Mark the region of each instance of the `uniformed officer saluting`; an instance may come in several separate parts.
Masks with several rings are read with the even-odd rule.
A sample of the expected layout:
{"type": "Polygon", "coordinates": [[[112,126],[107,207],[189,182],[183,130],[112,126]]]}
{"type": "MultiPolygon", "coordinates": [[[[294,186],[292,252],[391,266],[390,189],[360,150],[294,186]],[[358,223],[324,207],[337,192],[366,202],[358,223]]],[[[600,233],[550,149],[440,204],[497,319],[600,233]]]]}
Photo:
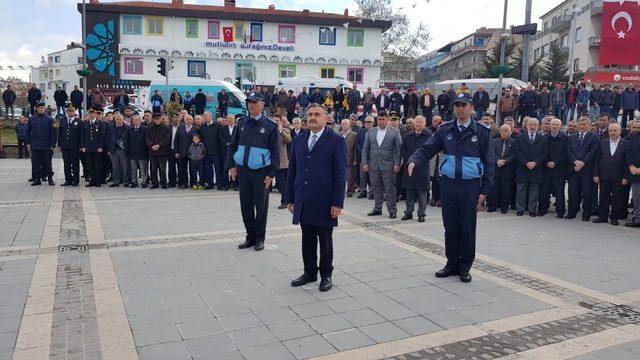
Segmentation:
{"type": "Polygon", "coordinates": [[[60,118],[58,137],[58,146],[61,150],[63,157],[65,181],[61,186],[78,186],[80,174],[79,172],[80,156],[80,151],[81,133],[83,125],[80,119],[76,118],[76,109],[71,105],[66,107],[67,115],[60,118]]]}
{"type": "Polygon", "coordinates": [[[279,167],[278,125],[263,115],[264,101],[260,94],[251,93],[247,99],[249,115],[238,120],[238,129],[231,139],[228,149],[228,162],[229,174],[233,180],[238,179],[242,218],[247,233],[245,241],[237,247],[244,249],[253,246],[257,252],[264,248],[269,193],[268,189],[279,167]]]}
{"type": "Polygon", "coordinates": [[[475,257],[476,225],[477,207],[490,192],[493,184],[494,169],[493,164],[493,153],[490,148],[490,129],[470,117],[473,110],[472,99],[469,94],[463,92],[455,97],[453,107],[456,119],[441,125],[432,137],[419,147],[409,159],[408,173],[411,177],[415,166],[426,166],[429,159],[439,152],[443,151],[443,158],[440,162],[442,214],[445,231],[445,249],[447,260],[445,267],[436,273],[436,277],[447,277],[451,275],[459,275],[461,282],[471,282],[471,276],[469,272],[475,257]]]}
{"type": "Polygon", "coordinates": [[[33,176],[33,181],[32,186],[41,185],[41,180],[44,176],[48,178],[48,184],[51,186],[55,185],[52,178],[52,166],[51,155],[57,140],[57,132],[54,125],[54,120],[45,112],[46,108],[44,102],[38,102],[36,105],[36,114],[32,115],[28,122],[27,133],[29,143],[32,156],[33,176]]]}

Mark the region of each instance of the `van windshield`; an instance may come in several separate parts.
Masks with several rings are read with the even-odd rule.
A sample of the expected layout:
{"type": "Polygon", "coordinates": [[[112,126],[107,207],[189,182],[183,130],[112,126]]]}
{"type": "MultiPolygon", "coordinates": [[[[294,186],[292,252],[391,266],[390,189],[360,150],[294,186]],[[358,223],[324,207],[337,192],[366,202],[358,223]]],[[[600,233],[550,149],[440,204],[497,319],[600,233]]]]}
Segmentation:
{"type": "Polygon", "coordinates": [[[233,91],[228,93],[228,105],[229,107],[238,108],[243,108],[243,103],[244,105],[246,101],[246,97],[245,94],[240,91],[233,91]]]}

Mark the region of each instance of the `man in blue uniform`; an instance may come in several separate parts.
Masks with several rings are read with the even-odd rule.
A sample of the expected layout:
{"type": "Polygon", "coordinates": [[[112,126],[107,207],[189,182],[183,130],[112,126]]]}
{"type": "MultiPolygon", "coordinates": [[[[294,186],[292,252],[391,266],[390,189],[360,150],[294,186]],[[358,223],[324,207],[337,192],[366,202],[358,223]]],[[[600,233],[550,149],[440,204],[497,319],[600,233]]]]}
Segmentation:
{"type": "Polygon", "coordinates": [[[85,187],[100,187],[103,179],[102,165],[100,156],[103,152],[106,146],[106,131],[105,126],[101,120],[102,108],[100,105],[94,105],[89,111],[89,121],[83,127],[81,139],[81,151],[85,154],[89,171],[89,182],[85,187]]]}
{"type": "Polygon", "coordinates": [[[461,282],[470,282],[472,278],[469,272],[475,257],[476,226],[477,206],[484,201],[492,188],[494,175],[493,156],[490,146],[491,134],[489,128],[470,117],[473,110],[472,98],[468,93],[462,92],[453,99],[453,108],[456,120],[441,125],[432,137],[419,148],[415,152],[410,158],[407,170],[411,177],[416,166],[427,166],[429,159],[442,150],[443,155],[439,170],[441,177],[440,183],[443,221],[445,229],[445,249],[447,260],[445,267],[436,273],[436,277],[447,277],[451,275],[459,275],[461,282]]]}
{"type": "Polygon", "coordinates": [[[278,126],[263,114],[264,104],[263,98],[258,93],[251,93],[247,99],[249,115],[238,120],[238,130],[232,137],[228,149],[228,162],[229,174],[234,181],[238,178],[240,200],[243,220],[247,234],[244,242],[239,245],[240,250],[254,246],[256,251],[261,251],[264,247],[268,206],[269,187],[279,168],[278,126]]]}
{"type": "Polygon", "coordinates": [[[52,178],[52,167],[51,154],[56,144],[57,134],[52,117],[46,114],[46,107],[44,102],[38,102],[36,105],[36,114],[32,115],[29,120],[27,130],[28,141],[32,155],[33,177],[33,181],[32,186],[36,186],[41,185],[41,178],[47,177],[49,186],[55,185],[52,178]]]}
{"type": "Polygon", "coordinates": [[[62,153],[64,166],[65,182],[60,186],[78,186],[79,182],[80,146],[81,133],[83,125],[81,120],[76,117],[76,110],[74,106],[70,105],[66,108],[66,116],[60,117],[58,131],[58,146],[62,153]]]}

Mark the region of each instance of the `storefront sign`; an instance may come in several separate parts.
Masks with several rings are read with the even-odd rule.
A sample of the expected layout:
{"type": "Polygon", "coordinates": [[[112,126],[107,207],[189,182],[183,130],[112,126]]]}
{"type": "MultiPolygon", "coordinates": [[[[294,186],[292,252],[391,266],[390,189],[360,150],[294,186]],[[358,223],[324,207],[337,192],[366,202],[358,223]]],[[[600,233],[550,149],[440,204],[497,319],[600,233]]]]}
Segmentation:
{"type": "Polygon", "coordinates": [[[284,46],[273,44],[274,45],[269,45],[257,43],[231,42],[218,41],[214,42],[208,41],[204,43],[206,47],[224,48],[233,49],[241,49],[263,51],[274,51],[293,52],[296,48],[292,45],[288,45],[284,46]]]}
{"type": "Polygon", "coordinates": [[[616,84],[628,84],[626,83],[640,84],[640,71],[623,71],[619,72],[611,71],[589,71],[585,74],[584,79],[592,83],[607,84],[605,83],[616,84]]]}

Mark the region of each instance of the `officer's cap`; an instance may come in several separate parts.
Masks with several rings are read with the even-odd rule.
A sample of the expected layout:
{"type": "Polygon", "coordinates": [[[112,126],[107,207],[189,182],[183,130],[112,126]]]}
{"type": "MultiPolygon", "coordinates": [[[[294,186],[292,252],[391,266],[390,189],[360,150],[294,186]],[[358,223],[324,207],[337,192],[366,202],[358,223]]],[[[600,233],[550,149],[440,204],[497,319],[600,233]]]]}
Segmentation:
{"type": "Polygon", "coordinates": [[[69,111],[74,111],[76,110],[74,106],[70,104],[66,106],[66,110],[69,111]]]}
{"type": "Polygon", "coordinates": [[[90,110],[94,111],[98,113],[102,113],[103,111],[103,109],[101,105],[93,105],[90,110]]]}
{"type": "Polygon", "coordinates": [[[247,98],[247,101],[255,102],[260,101],[264,101],[263,97],[259,93],[251,92],[247,98]]]}
{"type": "Polygon", "coordinates": [[[470,94],[465,92],[460,92],[454,99],[453,103],[462,103],[467,104],[472,103],[472,98],[470,94]]]}

